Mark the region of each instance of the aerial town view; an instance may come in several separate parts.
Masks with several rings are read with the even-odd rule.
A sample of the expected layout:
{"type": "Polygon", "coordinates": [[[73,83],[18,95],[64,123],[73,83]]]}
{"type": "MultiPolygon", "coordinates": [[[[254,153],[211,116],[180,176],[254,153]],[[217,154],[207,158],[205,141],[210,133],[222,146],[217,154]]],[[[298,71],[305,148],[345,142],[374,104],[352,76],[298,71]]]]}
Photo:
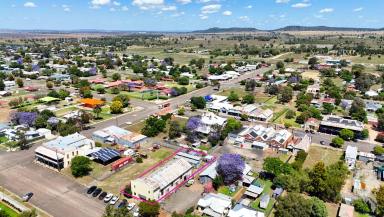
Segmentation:
{"type": "Polygon", "coordinates": [[[0,0],[0,217],[284,217],[384,217],[384,29],[384,0],[90,0],[0,0]]]}

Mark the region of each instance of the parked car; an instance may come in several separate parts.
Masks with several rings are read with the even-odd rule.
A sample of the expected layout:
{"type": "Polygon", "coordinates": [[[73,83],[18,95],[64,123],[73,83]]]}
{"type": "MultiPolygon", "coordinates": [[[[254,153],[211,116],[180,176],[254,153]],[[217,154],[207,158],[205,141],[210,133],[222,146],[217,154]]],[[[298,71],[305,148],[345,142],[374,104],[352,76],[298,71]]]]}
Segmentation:
{"type": "Polygon", "coordinates": [[[118,209],[125,207],[127,204],[128,203],[126,199],[123,199],[117,206],[118,209]]]}
{"type": "Polygon", "coordinates": [[[105,196],[104,201],[106,203],[107,203],[111,200],[114,195],[111,193],[109,193],[105,196]]]}
{"type": "Polygon", "coordinates": [[[109,203],[112,205],[117,204],[115,203],[119,200],[119,196],[113,196],[109,203]]]}
{"type": "Polygon", "coordinates": [[[325,145],[325,141],[320,141],[321,146],[322,145],[325,145]]]}
{"type": "Polygon", "coordinates": [[[136,204],[134,203],[129,203],[127,207],[128,210],[130,211],[135,208],[136,204]]]}
{"type": "Polygon", "coordinates": [[[30,193],[26,193],[26,194],[22,196],[22,200],[25,202],[27,202],[32,198],[33,194],[32,192],[28,192],[30,193]]]}
{"type": "Polygon", "coordinates": [[[102,189],[101,188],[97,188],[92,194],[93,197],[97,197],[102,191],[102,189]]]}
{"type": "Polygon", "coordinates": [[[97,186],[92,186],[88,188],[87,193],[87,194],[91,194],[96,190],[97,186]]]}
{"type": "Polygon", "coordinates": [[[99,195],[98,199],[100,200],[102,200],[107,196],[107,192],[103,192],[99,195]]]}

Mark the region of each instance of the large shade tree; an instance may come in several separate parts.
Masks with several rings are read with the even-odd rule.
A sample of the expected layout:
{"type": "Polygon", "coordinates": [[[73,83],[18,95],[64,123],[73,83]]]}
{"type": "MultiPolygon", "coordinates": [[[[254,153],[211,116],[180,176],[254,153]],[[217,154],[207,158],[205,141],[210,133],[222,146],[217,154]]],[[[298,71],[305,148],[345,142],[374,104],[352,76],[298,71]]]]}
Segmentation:
{"type": "Polygon", "coordinates": [[[217,168],[216,168],[219,175],[222,177],[225,184],[232,184],[241,179],[242,179],[244,168],[245,170],[245,163],[241,156],[237,154],[224,154],[219,158],[217,168]]]}

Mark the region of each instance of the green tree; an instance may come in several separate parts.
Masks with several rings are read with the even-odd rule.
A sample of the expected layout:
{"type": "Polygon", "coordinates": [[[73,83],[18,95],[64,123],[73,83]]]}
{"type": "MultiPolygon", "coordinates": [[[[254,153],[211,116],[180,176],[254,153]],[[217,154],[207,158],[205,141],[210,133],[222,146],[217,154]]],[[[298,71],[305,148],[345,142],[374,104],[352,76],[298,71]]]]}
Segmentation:
{"type": "Polygon", "coordinates": [[[168,135],[170,139],[180,138],[179,137],[181,136],[182,128],[178,122],[176,121],[171,121],[170,124],[168,135]]]}
{"type": "Polygon", "coordinates": [[[384,147],[383,147],[380,145],[376,146],[375,145],[373,152],[375,155],[383,155],[384,153],[384,147]]]}
{"type": "Polygon", "coordinates": [[[0,80],[0,91],[4,91],[5,87],[4,81],[1,79],[0,80]]]}
{"type": "Polygon", "coordinates": [[[228,96],[228,101],[232,102],[237,101],[239,100],[239,96],[233,91],[232,90],[228,96]]]}
{"type": "Polygon", "coordinates": [[[227,122],[223,129],[221,134],[221,138],[224,139],[228,136],[228,134],[236,130],[237,130],[241,129],[243,125],[242,124],[241,122],[233,118],[229,118],[228,117],[227,122]]]}
{"type": "Polygon", "coordinates": [[[332,143],[331,145],[337,148],[341,148],[343,146],[344,142],[344,140],[340,137],[336,137],[332,139],[332,143]]]}
{"type": "Polygon", "coordinates": [[[373,193],[375,196],[377,204],[376,213],[377,216],[383,216],[384,214],[384,185],[381,185],[379,188],[374,190],[373,193]]]}
{"type": "Polygon", "coordinates": [[[101,118],[99,116],[102,111],[101,105],[100,107],[99,105],[94,108],[93,109],[93,113],[95,114],[96,118],[97,119],[101,118]]]}
{"type": "Polygon", "coordinates": [[[311,202],[299,194],[294,193],[290,193],[286,196],[278,198],[278,202],[275,208],[274,216],[277,217],[311,217],[312,211],[312,206],[311,202]]]}
{"type": "Polygon", "coordinates": [[[121,79],[121,75],[118,73],[113,73],[112,76],[112,80],[115,81],[120,80],[121,79]]]}
{"type": "Polygon", "coordinates": [[[270,157],[266,157],[263,164],[263,170],[265,170],[265,171],[273,174],[276,176],[280,175],[281,174],[288,174],[292,172],[292,168],[290,164],[285,163],[278,158],[270,157]]]}
{"type": "Polygon", "coordinates": [[[293,97],[293,91],[292,87],[288,86],[287,86],[282,89],[280,94],[279,95],[279,101],[283,103],[286,103],[291,101],[293,97]]]}
{"type": "Polygon", "coordinates": [[[348,129],[342,129],[339,134],[342,139],[349,141],[353,139],[354,139],[355,135],[353,131],[348,129]]]}
{"type": "Polygon", "coordinates": [[[139,205],[139,213],[141,217],[157,217],[159,214],[160,209],[160,205],[158,202],[154,201],[150,201],[148,202],[140,202],[139,205]]]}
{"type": "Polygon", "coordinates": [[[323,114],[331,114],[333,112],[334,108],[335,108],[333,104],[329,103],[323,103],[323,114]]]}
{"type": "Polygon", "coordinates": [[[278,61],[276,64],[276,68],[279,69],[285,68],[284,67],[284,63],[282,61],[278,61]]]}
{"type": "Polygon", "coordinates": [[[164,131],[166,127],[166,120],[162,119],[164,118],[159,118],[155,116],[150,116],[150,117],[146,119],[144,128],[141,130],[142,134],[147,136],[150,137],[154,137],[158,135],[159,133],[164,131]]]}
{"type": "Polygon", "coordinates": [[[38,216],[36,210],[37,209],[33,209],[29,211],[25,211],[19,214],[19,217],[36,217],[38,216]]]}
{"type": "Polygon", "coordinates": [[[119,114],[123,112],[123,105],[121,101],[116,100],[115,102],[114,100],[110,106],[110,112],[113,114],[119,114]]]}
{"type": "Polygon", "coordinates": [[[204,98],[205,97],[192,97],[191,100],[191,104],[197,108],[198,109],[204,109],[206,106],[206,102],[204,98]]]}
{"type": "Polygon", "coordinates": [[[21,78],[17,78],[16,81],[16,85],[17,83],[18,87],[22,88],[24,85],[24,83],[22,79],[21,78]]]}
{"type": "Polygon", "coordinates": [[[178,84],[183,85],[188,85],[189,83],[189,78],[185,76],[181,77],[178,79],[178,84]]]}
{"type": "Polygon", "coordinates": [[[371,211],[371,209],[368,203],[366,203],[363,199],[359,198],[360,199],[357,199],[353,201],[353,205],[355,208],[355,209],[357,212],[365,214],[366,213],[370,213],[371,211]]]}
{"type": "Polygon", "coordinates": [[[312,204],[311,213],[310,217],[326,217],[328,216],[328,212],[326,206],[324,202],[316,197],[312,197],[310,200],[311,204],[312,204]]]}
{"type": "Polygon", "coordinates": [[[367,120],[367,114],[365,110],[365,102],[360,98],[355,98],[353,102],[349,111],[350,116],[354,119],[357,120],[364,122],[367,120]]]}
{"type": "Polygon", "coordinates": [[[91,161],[89,158],[82,156],[75,156],[71,161],[71,171],[73,176],[76,177],[80,177],[88,175],[92,170],[91,165],[91,161]]]}
{"type": "Polygon", "coordinates": [[[255,102],[255,98],[253,94],[248,94],[244,96],[242,100],[242,103],[249,104],[253,104],[255,102]]]}

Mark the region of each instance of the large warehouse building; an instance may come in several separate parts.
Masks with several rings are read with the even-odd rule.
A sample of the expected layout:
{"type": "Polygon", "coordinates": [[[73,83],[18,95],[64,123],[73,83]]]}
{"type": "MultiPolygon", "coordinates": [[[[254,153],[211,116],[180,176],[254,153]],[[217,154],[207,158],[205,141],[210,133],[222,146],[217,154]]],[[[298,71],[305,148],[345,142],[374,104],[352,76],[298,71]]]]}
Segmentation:
{"type": "Polygon", "coordinates": [[[159,168],[151,173],[137,179],[131,181],[131,187],[133,196],[135,196],[145,200],[157,200],[168,193],[173,189],[179,184],[186,180],[192,173],[193,166],[189,162],[183,158],[177,158],[179,159],[174,159],[168,162],[163,166],[159,168]]]}

